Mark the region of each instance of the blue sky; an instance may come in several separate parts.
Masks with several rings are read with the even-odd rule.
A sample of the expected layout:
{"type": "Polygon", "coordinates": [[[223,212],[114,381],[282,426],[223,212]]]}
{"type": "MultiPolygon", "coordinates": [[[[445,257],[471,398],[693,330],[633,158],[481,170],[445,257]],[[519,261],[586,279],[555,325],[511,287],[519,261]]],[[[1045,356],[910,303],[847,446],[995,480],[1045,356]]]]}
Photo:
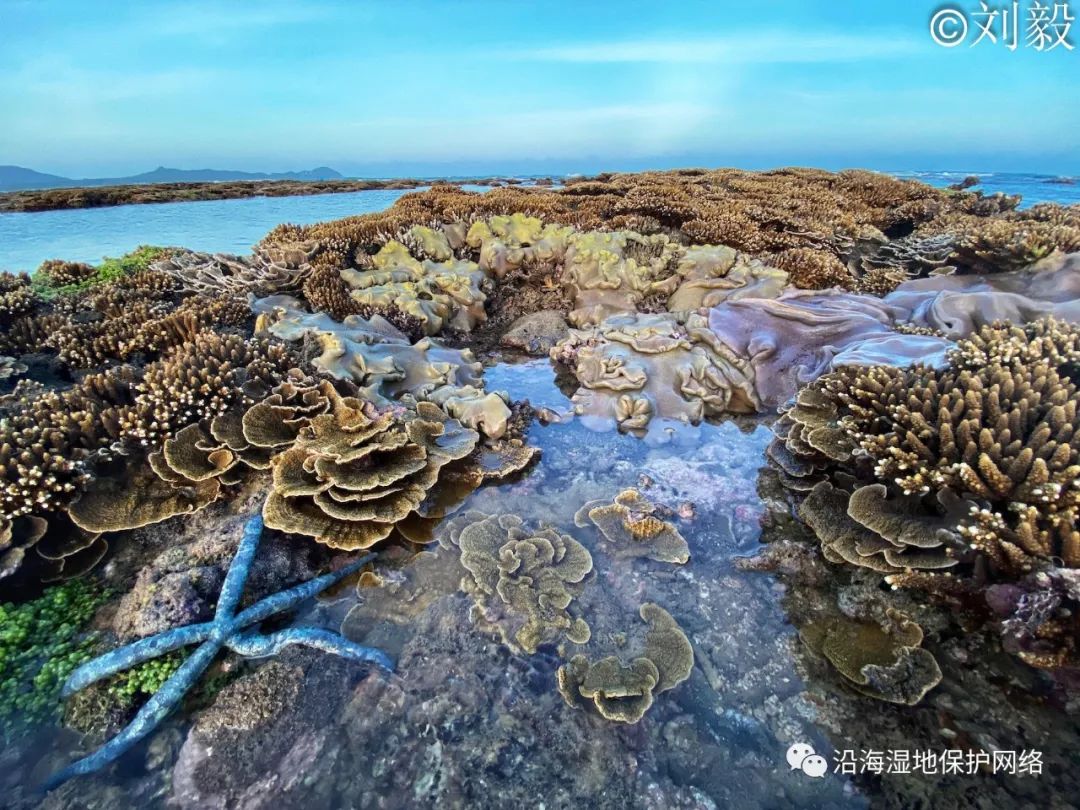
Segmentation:
{"type": "Polygon", "coordinates": [[[1041,53],[1022,47],[1015,53],[989,43],[946,49],[931,42],[927,25],[938,4],[921,0],[803,0],[680,2],[569,2],[408,0],[277,2],[0,0],[0,161],[72,176],[120,175],[166,165],[278,171],[326,164],[350,174],[565,172],[689,165],[867,167],[885,170],[942,169],[1080,174],[1080,23],[1073,33],[1078,50],[1041,53]]]}

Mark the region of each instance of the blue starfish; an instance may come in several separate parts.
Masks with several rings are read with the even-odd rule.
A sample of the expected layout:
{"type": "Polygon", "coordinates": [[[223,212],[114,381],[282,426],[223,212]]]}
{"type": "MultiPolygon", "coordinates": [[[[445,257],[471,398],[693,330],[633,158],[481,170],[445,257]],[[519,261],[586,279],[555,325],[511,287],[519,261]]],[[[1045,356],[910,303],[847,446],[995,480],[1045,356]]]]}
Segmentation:
{"type": "Polygon", "coordinates": [[[369,554],[338,570],[268,597],[236,614],[243,588],[256,552],[263,528],[262,515],[255,515],[246,524],[240,545],[227,573],[218,600],[214,619],[210,622],[174,628],[109,652],[77,668],[64,685],[63,693],[66,697],[93,683],[168,652],[196,643],[201,644],[146,703],[127,727],[94,753],[68,766],[51,777],[45,786],[47,791],[75,776],[94,772],[114,761],[157,727],[180,702],[222,648],[226,647],[242,656],[269,656],[290,644],[300,644],[336,654],[350,660],[376,664],[392,672],[393,664],[382,651],[353,643],[330,631],[308,627],[287,629],[266,635],[245,628],[254,627],[272,615],[296,606],[359,569],[375,555],[369,554]]]}

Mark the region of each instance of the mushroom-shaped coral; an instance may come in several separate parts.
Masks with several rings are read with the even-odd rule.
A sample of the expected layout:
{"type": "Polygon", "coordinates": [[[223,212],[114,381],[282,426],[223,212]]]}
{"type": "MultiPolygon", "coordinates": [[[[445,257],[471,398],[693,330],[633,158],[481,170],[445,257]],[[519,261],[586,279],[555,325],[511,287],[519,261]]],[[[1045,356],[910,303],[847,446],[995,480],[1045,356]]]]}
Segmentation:
{"type": "Polygon", "coordinates": [[[370,259],[371,267],[359,269],[348,268],[341,271],[341,277],[351,289],[351,298],[360,305],[377,309],[395,307],[420,321],[425,334],[433,335],[446,328],[467,332],[486,319],[484,307],[486,296],[482,289],[487,277],[474,262],[450,258],[445,261],[418,260],[411,255],[406,246],[391,239],[370,259]]]}
{"type": "Polygon", "coordinates": [[[812,623],[800,629],[800,636],[809,649],[827,659],[852,688],[870,697],[903,705],[916,705],[943,677],[934,655],[921,646],[923,639],[923,629],[907,616],[893,609],[888,609],[885,625],[855,621],[842,617],[812,623]]]}
{"type": "Polygon", "coordinates": [[[260,313],[259,325],[271,333],[290,341],[313,338],[322,351],[313,362],[314,367],[338,379],[354,382],[364,397],[382,406],[389,406],[403,399],[428,400],[438,404],[466,425],[498,439],[505,433],[510,412],[504,397],[495,392],[484,392],[482,367],[471,351],[446,348],[428,337],[413,343],[378,314],[369,319],[349,315],[340,325],[325,315],[304,313],[296,300],[283,295],[257,302],[255,307],[260,313]]]}
{"type": "Polygon", "coordinates": [[[674,312],[696,310],[703,307],[713,307],[725,301],[746,298],[775,298],[782,293],[788,282],[787,272],[749,258],[729,247],[707,245],[688,248],[675,269],[682,281],[667,301],[667,310],[674,312]]]}
{"type": "Polygon", "coordinates": [[[573,616],[568,609],[594,565],[588,550],[573,538],[550,527],[529,528],[515,515],[488,516],[474,511],[458,516],[447,525],[448,542],[460,549],[462,565],[470,574],[462,580],[462,588],[473,596],[475,604],[471,614],[478,626],[496,632],[510,648],[532,654],[541,644],[553,642],[563,634],[572,643],[584,644],[591,636],[590,628],[582,618],[573,616]]]}
{"type": "Polygon", "coordinates": [[[447,463],[467,457],[475,448],[480,436],[431,403],[419,402],[415,414],[380,411],[367,401],[334,394],[331,412],[316,416],[301,429],[294,445],[272,459],[273,489],[263,509],[267,527],[311,537],[331,547],[350,550],[367,548],[390,535],[396,524],[422,505],[447,463]]]}
{"type": "Polygon", "coordinates": [[[611,232],[593,231],[573,234],[566,252],[562,280],[575,305],[567,319],[576,326],[598,324],[610,315],[637,311],[638,304],[651,295],[669,296],[679,284],[680,278],[672,273],[682,248],[664,236],[645,236],[629,231],[611,232]]]}
{"type": "Polygon", "coordinates": [[[758,404],[749,363],[719,343],[697,315],[683,325],[671,314],[639,315],[614,316],[589,330],[574,330],[550,352],[553,359],[571,366],[582,387],[573,396],[575,412],[604,427],[614,421],[621,430],[645,430],[656,417],[696,424],[709,415],[753,412],[758,404]]]}
{"type": "Polygon", "coordinates": [[[592,662],[584,655],[577,655],[557,671],[558,688],[565,701],[571,707],[593,706],[605,719],[626,723],[637,723],[653,704],[656,696],[673,688],[688,678],[692,670],[694,658],[693,648],[685,634],[668,612],[656,604],[648,603],[641,605],[640,616],[648,625],[642,655],[627,664],[614,655],[592,662]]]}
{"type": "Polygon", "coordinates": [[[591,501],[582,506],[575,515],[575,524],[579,526],[595,525],[610,545],[615,557],[644,557],[661,562],[683,564],[689,560],[689,546],[675,526],[655,516],[656,507],[636,489],[628,489],[618,494],[612,503],[602,500],[591,501]]]}

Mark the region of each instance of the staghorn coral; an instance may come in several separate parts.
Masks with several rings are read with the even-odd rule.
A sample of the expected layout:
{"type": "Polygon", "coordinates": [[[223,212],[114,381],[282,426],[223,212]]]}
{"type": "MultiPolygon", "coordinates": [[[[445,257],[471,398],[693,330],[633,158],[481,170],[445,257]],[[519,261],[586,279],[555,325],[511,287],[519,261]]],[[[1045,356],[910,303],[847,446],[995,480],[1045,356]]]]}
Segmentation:
{"type": "Polygon", "coordinates": [[[35,274],[35,280],[51,288],[60,288],[84,283],[97,276],[97,269],[91,265],[79,262],[71,262],[58,259],[47,260],[41,264],[35,274]]]}
{"type": "Polygon", "coordinates": [[[552,643],[564,635],[571,643],[582,644],[589,640],[591,633],[588,623],[568,610],[594,565],[587,549],[573,538],[550,527],[528,528],[519,517],[511,515],[487,515],[472,510],[455,518],[446,527],[447,542],[460,549],[461,563],[468,573],[460,586],[473,597],[475,603],[470,615],[479,628],[497,634],[513,651],[533,654],[541,644],[552,643]]]}
{"type": "Polygon", "coordinates": [[[581,386],[572,399],[576,413],[609,424],[612,418],[621,430],[645,430],[654,417],[697,424],[706,416],[729,412],[750,413],[759,406],[748,364],[717,341],[700,316],[691,317],[684,326],[671,314],[613,316],[590,330],[571,330],[570,336],[552,348],[551,358],[572,367],[581,386]]]}
{"type": "Polygon", "coordinates": [[[236,401],[245,401],[252,405],[297,364],[294,355],[282,344],[263,338],[244,339],[235,335],[225,336],[212,332],[201,332],[192,342],[179,346],[161,360],[149,365],[137,386],[133,404],[122,409],[119,415],[119,426],[128,442],[153,448],[185,426],[210,419],[225,411],[236,401]]]}
{"type": "Polygon", "coordinates": [[[808,247],[797,247],[785,250],[776,255],[772,262],[777,267],[787,272],[792,284],[801,289],[818,290],[834,287],[851,287],[852,280],[847,268],[834,254],[808,247]]]}
{"type": "Polygon", "coordinates": [[[891,608],[886,611],[886,621],[883,625],[854,621],[842,616],[806,624],[800,630],[800,637],[809,649],[826,659],[845,679],[846,683],[860,693],[880,700],[912,706],[917,704],[942,678],[941,670],[933,655],[922,647],[923,629],[906,615],[891,608]]]}
{"type": "Polygon", "coordinates": [[[588,502],[579,509],[574,518],[575,525],[582,527],[592,524],[597,528],[612,547],[614,556],[644,557],[661,562],[680,564],[688,562],[690,555],[686,541],[675,527],[655,516],[656,507],[637,490],[629,489],[618,494],[612,503],[602,500],[588,502]]]}
{"type": "Polygon", "coordinates": [[[584,655],[578,655],[559,668],[557,675],[559,692],[570,707],[577,708],[592,705],[605,719],[625,723],[637,723],[653,704],[656,696],[673,688],[689,677],[694,661],[693,649],[685,634],[667,611],[654,603],[644,603],[638,612],[647,625],[642,654],[627,665],[614,655],[592,662],[584,655]]]}
{"type": "Polygon", "coordinates": [[[414,414],[378,410],[370,403],[351,397],[334,396],[331,412],[316,416],[301,430],[294,445],[272,459],[273,489],[263,509],[268,527],[311,537],[334,548],[353,550],[370,547],[392,533],[396,523],[421,508],[445,466],[472,454],[480,435],[447,416],[439,407],[422,401],[414,414]]]}
{"type": "Polygon", "coordinates": [[[25,274],[19,274],[1,273],[0,278],[0,326],[8,326],[19,317],[28,315],[38,307],[40,300],[33,288],[30,277],[25,274]]]}

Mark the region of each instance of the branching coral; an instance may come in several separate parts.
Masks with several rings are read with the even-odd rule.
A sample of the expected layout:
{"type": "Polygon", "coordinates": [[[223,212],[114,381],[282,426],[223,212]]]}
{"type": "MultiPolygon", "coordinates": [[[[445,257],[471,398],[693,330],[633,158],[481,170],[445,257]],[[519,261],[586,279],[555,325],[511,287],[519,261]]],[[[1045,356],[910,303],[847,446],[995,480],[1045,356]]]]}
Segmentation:
{"type": "Polygon", "coordinates": [[[461,551],[461,565],[469,572],[461,587],[474,598],[473,621],[482,628],[495,632],[512,649],[533,654],[541,644],[551,643],[564,636],[573,643],[582,644],[589,640],[591,633],[588,623],[568,610],[594,565],[587,549],[573,538],[550,527],[528,528],[519,517],[511,515],[488,516],[478,512],[468,512],[452,520],[447,527],[448,541],[461,551]]]}
{"type": "MultiPolygon", "coordinates": [[[[962,578],[976,572],[999,582],[1033,582],[1058,570],[1080,568],[1080,444],[1078,424],[1077,362],[1080,357],[1080,329],[1049,318],[1021,327],[1004,324],[988,326],[957,345],[944,369],[845,368],[806,388],[780,420],[770,454],[794,489],[812,489],[800,511],[821,539],[826,558],[880,570],[893,585],[972,595],[962,578]]],[[[1062,623],[1045,621],[1044,640],[1060,633],[1062,623]]],[[[1039,661],[1062,661],[1044,646],[1040,646],[1039,661]]],[[[1059,649],[1072,649],[1074,641],[1070,636],[1059,649]]]]}
{"type": "Polygon", "coordinates": [[[657,695],[673,688],[689,677],[694,661],[693,649],[685,634],[667,611],[652,602],[640,607],[640,616],[648,625],[642,654],[627,665],[614,655],[591,663],[585,655],[578,655],[557,670],[558,688],[567,704],[574,708],[592,705],[605,719],[626,723],[637,723],[652,705],[657,695]]]}

